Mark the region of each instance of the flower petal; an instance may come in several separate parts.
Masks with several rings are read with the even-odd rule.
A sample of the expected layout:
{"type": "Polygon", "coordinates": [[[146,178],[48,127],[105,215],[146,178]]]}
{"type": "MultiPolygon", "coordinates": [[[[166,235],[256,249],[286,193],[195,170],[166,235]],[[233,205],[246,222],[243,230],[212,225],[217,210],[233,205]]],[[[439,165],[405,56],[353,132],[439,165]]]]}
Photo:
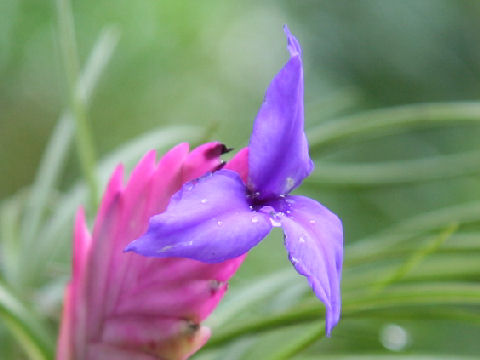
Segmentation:
{"type": "Polygon", "coordinates": [[[248,146],[238,151],[238,153],[229,161],[228,161],[223,169],[232,170],[238,173],[243,181],[247,184],[248,174],[248,146]]]}
{"type": "Polygon", "coordinates": [[[258,192],[260,201],[289,193],[292,189],[296,188],[313,169],[313,164],[308,153],[308,145],[304,130],[303,87],[303,72],[300,47],[296,38],[285,28],[291,58],[273,80],[267,89],[264,101],[256,118],[249,144],[249,175],[248,186],[252,192],[258,192]]]}
{"type": "Polygon", "coordinates": [[[158,257],[185,257],[209,263],[221,262],[238,256],[246,252],[264,238],[272,228],[267,215],[255,212],[250,209],[247,199],[245,186],[237,173],[229,170],[221,170],[197,180],[186,184],[179,192],[174,195],[166,211],[151,218],[147,233],[127,246],[126,251],[133,251],[145,256],[158,257]]]}
{"type": "Polygon", "coordinates": [[[283,212],[287,215],[280,218],[285,234],[285,245],[289,255],[289,259],[300,274],[306,276],[316,295],[326,305],[326,331],[328,337],[333,327],[338,323],[340,317],[341,305],[340,283],[341,279],[343,252],[343,237],[342,224],[339,218],[325,207],[313,200],[302,196],[289,196],[273,205],[277,210],[283,212]]]}

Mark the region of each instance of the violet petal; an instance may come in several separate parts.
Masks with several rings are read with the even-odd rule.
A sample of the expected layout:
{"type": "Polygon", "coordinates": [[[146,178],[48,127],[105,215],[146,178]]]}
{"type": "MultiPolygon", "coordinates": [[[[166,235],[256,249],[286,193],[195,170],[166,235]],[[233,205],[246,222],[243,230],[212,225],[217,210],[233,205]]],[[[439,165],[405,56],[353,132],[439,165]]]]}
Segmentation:
{"type": "Polygon", "coordinates": [[[343,235],[342,224],[339,218],[324,206],[313,200],[302,196],[288,196],[283,200],[279,200],[273,206],[279,209],[279,203],[284,202],[280,206],[286,215],[281,217],[281,221],[285,234],[285,245],[291,262],[300,274],[306,276],[310,285],[317,296],[326,305],[326,332],[328,337],[333,327],[338,323],[340,317],[341,305],[340,283],[341,279],[343,252],[343,235]]]}
{"type": "Polygon", "coordinates": [[[302,181],[313,169],[313,163],[309,157],[307,140],[304,131],[303,86],[303,72],[300,46],[296,38],[285,27],[288,43],[287,47],[291,54],[291,58],[271,82],[255,121],[249,145],[249,173],[248,186],[252,192],[258,192],[258,199],[264,200],[287,194],[293,189],[300,185],[302,181]]]}
{"type": "Polygon", "coordinates": [[[170,257],[180,257],[189,258],[209,263],[215,263],[239,256],[246,252],[264,238],[270,230],[271,226],[268,216],[251,210],[246,193],[246,187],[237,173],[229,170],[221,170],[189,183],[185,184],[181,190],[174,195],[165,212],[159,214],[151,218],[147,232],[141,237],[129,244],[125,251],[133,251],[145,256],[165,258],[170,257]]]}

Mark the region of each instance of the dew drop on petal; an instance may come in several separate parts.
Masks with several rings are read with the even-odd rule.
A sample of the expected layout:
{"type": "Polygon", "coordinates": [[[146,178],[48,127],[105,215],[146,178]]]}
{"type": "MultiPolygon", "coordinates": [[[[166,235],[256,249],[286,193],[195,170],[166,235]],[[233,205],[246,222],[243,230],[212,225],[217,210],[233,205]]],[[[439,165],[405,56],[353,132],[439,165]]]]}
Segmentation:
{"type": "Polygon", "coordinates": [[[201,199],[201,201],[200,201],[202,204],[206,204],[207,203],[207,199],[201,199]]]}
{"type": "Polygon", "coordinates": [[[309,222],[310,224],[314,224],[317,222],[313,219],[310,219],[309,222]]]}
{"type": "Polygon", "coordinates": [[[299,261],[297,258],[293,257],[291,257],[290,260],[294,265],[298,263],[299,261]]]}
{"type": "Polygon", "coordinates": [[[271,225],[275,227],[279,227],[281,226],[281,222],[279,220],[279,214],[277,213],[272,213],[270,217],[270,221],[271,225]]]}
{"type": "Polygon", "coordinates": [[[294,203],[295,205],[295,201],[291,199],[286,199],[288,200],[285,200],[287,204],[287,206],[291,207],[294,203]]]}
{"type": "Polygon", "coordinates": [[[255,217],[252,217],[251,222],[254,223],[258,223],[259,220],[257,216],[253,216],[255,217]]]}
{"type": "Polygon", "coordinates": [[[222,282],[221,282],[217,280],[211,280],[209,281],[210,291],[213,293],[217,292],[220,288],[222,286],[222,282]]]}
{"type": "Polygon", "coordinates": [[[217,224],[218,226],[222,226],[223,224],[223,222],[219,220],[218,219],[217,224]]]}
{"type": "Polygon", "coordinates": [[[286,189],[292,189],[295,184],[295,180],[291,177],[287,177],[286,182],[286,189]]]}
{"type": "Polygon", "coordinates": [[[171,245],[167,245],[158,250],[156,251],[159,253],[165,252],[174,247],[171,245]]]}
{"type": "Polygon", "coordinates": [[[305,237],[301,236],[300,235],[299,240],[300,243],[304,243],[305,241],[305,237]]]}
{"type": "Polygon", "coordinates": [[[272,225],[272,226],[277,227],[281,226],[281,223],[273,219],[270,219],[270,221],[272,225]]]}

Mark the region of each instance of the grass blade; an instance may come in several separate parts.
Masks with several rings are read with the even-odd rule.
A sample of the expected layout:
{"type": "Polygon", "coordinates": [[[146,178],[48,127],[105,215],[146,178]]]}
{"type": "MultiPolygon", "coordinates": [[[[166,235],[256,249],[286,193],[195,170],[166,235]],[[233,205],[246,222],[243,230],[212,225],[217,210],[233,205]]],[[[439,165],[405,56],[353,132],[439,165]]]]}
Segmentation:
{"type": "MultiPolygon", "coordinates": [[[[74,134],[74,120],[67,110],[60,118],[58,123],[51,136],[37,172],[35,180],[31,190],[21,229],[22,249],[30,249],[38,239],[38,234],[48,200],[52,195],[65,161],[74,134]]],[[[112,55],[118,40],[118,34],[114,27],[108,27],[102,30],[88,59],[77,85],[77,91],[85,103],[89,102],[102,74],[112,55]]],[[[28,282],[31,274],[36,274],[29,268],[30,261],[20,261],[21,266],[17,266],[20,273],[16,275],[16,284],[23,284],[28,282]]],[[[47,246],[46,251],[51,251],[47,246]]]]}
{"type": "Polygon", "coordinates": [[[221,302],[215,311],[206,322],[206,326],[219,328],[234,318],[238,314],[252,306],[256,303],[263,301],[285,287],[288,287],[290,283],[295,283],[299,275],[290,269],[285,269],[266,276],[240,289],[231,289],[228,297],[221,302]]]}
{"type": "Polygon", "coordinates": [[[266,359],[271,360],[287,360],[298,354],[307,348],[325,335],[325,324],[323,321],[316,323],[306,326],[306,329],[302,329],[301,333],[296,335],[291,341],[284,345],[280,345],[278,350],[272,355],[267,357],[266,359]]]}
{"type": "Polygon", "coordinates": [[[31,359],[38,360],[48,360],[53,359],[54,351],[54,345],[55,339],[48,329],[44,327],[42,322],[37,318],[33,312],[23,305],[19,298],[14,295],[6,285],[0,282],[0,315],[4,323],[15,336],[16,339],[31,359]]]}
{"type": "Polygon", "coordinates": [[[417,250],[412,253],[405,262],[391,273],[387,274],[384,278],[376,282],[372,290],[377,293],[381,291],[389,285],[401,279],[415,267],[424,260],[424,258],[438,249],[457,229],[459,225],[452,225],[435,238],[431,239],[425,246],[419,246],[417,250]]]}
{"type": "Polygon", "coordinates": [[[435,156],[430,158],[410,160],[382,162],[372,164],[360,163],[346,164],[336,163],[334,164],[326,162],[317,161],[315,170],[306,181],[315,184],[339,187],[346,186],[373,186],[423,182],[470,175],[480,172],[480,151],[473,151],[460,154],[435,156]]]}
{"type": "MultiPolygon", "coordinates": [[[[463,283],[435,283],[410,286],[393,286],[379,295],[365,295],[365,291],[360,291],[356,294],[351,294],[344,298],[342,317],[345,319],[351,316],[355,317],[360,313],[368,311],[373,312],[378,310],[395,309],[423,305],[480,305],[480,288],[479,284],[463,283]]],[[[244,336],[249,336],[259,333],[272,330],[284,326],[290,326],[322,319],[324,315],[324,310],[319,304],[317,299],[313,299],[289,311],[256,319],[236,323],[231,326],[218,329],[205,347],[216,347],[244,336]]],[[[421,318],[422,312],[420,308],[417,313],[414,307],[411,312],[416,312],[417,318],[421,318]]],[[[464,321],[471,321],[467,317],[464,321]]]]}
{"type": "Polygon", "coordinates": [[[480,103],[474,102],[461,102],[459,103],[448,103],[416,104],[365,112],[340,119],[335,119],[311,129],[307,132],[311,149],[323,149],[349,139],[356,137],[371,138],[394,133],[415,127],[426,126],[439,126],[448,124],[471,123],[475,123],[480,122],[480,103]]]}
{"type": "Polygon", "coordinates": [[[460,225],[464,223],[475,222],[480,221],[480,202],[471,202],[469,203],[451,206],[417,215],[412,217],[382,231],[358,241],[348,248],[348,256],[351,257],[370,255],[381,253],[399,242],[413,238],[430,231],[433,231],[443,227],[449,223],[457,223],[460,225]]]}
{"type": "Polygon", "coordinates": [[[76,88],[79,77],[79,71],[73,14],[71,8],[69,0],[56,0],[57,7],[60,47],[62,51],[65,71],[68,82],[69,102],[69,107],[73,116],[75,125],[75,135],[78,154],[83,173],[89,186],[90,197],[90,201],[92,208],[96,208],[98,193],[97,177],[95,173],[96,163],[94,146],[87,119],[87,105],[76,88]]]}

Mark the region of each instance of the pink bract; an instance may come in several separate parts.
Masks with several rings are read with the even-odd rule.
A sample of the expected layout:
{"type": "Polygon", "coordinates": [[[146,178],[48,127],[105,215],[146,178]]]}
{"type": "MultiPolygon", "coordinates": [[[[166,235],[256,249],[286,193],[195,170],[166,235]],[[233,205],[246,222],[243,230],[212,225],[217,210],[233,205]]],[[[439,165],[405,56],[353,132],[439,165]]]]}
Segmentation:
{"type": "MultiPolygon", "coordinates": [[[[200,324],[217,305],[227,288],[227,282],[243,261],[244,256],[216,264],[208,264],[184,258],[146,258],[134,253],[123,253],[125,246],[146,231],[150,217],[165,210],[172,196],[185,183],[217,169],[221,164],[220,156],[225,150],[224,145],[217,143],[204,144],[189,153],[189,144],[182,143],[172,149],[155,164],[155,151],[149,152],[136,166],[127,185],[123,186],[123,169],[121,165],[116,168],[107,186],[91,236],[86,226],[84,210],[78,209],[75,224],[72,273],[72,279],[65,291],[63,314],[57,352],[57,360],[111,359],[150,360],[158,359],[169,360],[186,359],[204,345],[210,335],[210,330],[200,324]]],[[[247,151],[243,149],[225,168],[237,171],[245,182],[248,170],[247,151]]]]}

